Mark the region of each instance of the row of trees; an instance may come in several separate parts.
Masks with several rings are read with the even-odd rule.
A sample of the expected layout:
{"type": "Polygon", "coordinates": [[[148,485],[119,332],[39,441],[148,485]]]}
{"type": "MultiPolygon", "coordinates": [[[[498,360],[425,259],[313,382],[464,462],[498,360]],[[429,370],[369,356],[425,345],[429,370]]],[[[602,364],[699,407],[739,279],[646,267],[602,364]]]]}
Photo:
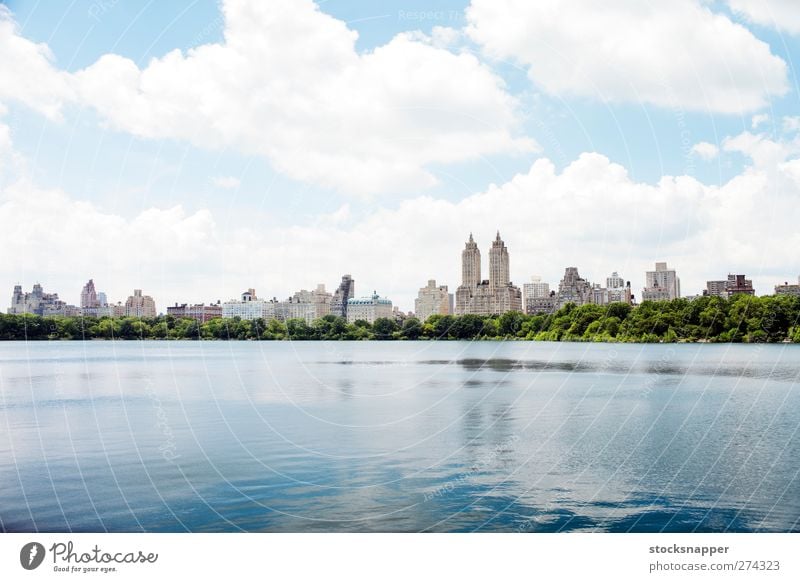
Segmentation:
{"type": "Polygon", "coordinates": [[[646,302],[635,308],[623,303],[616,303],[606,306],[569,304],[553,314],[531,316],[516,312],[495,316],[466,315],[462,316],[435,315],[422,322],[415,318],[409,318],[401,323],[382,317],[371,324],[363,320],[350,323],[337,316],[326,316],[309,324],[300,318],[286,321],[264,320],[217,319],[201,324],[194,320],[163,316],[152,318],[39,317],[32,315],[0,315],[0,340],[110,339],[367,340],[430,340],[515,339],[547,341],[692,342],[800,342],[800,298],[785,296],[736,296],[730,300],[717,297],[702,297],[692,301],[681,299],[665,302],[646,302]]]}

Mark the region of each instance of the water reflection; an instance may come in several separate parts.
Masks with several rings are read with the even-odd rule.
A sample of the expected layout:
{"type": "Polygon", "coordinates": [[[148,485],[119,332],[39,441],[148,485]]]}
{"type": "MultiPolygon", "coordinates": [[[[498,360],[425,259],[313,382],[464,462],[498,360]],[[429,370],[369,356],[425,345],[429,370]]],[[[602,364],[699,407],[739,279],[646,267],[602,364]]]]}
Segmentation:
{"type": "Polygon", "coordinates": [[[800,514],[800,392],[796,389],[800,363],[796,346],[666,346],[474,342],[312,343],[76,342],[72,343],[4,344],[0,356],[0,525],[6,531],[740,531],[798,531],[800,514]]]}

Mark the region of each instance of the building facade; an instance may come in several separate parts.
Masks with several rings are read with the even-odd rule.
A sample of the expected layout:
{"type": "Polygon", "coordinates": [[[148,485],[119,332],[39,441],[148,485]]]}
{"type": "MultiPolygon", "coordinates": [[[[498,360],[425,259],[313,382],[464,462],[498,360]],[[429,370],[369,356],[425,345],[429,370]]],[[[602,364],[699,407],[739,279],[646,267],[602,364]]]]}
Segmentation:
{"type": "Polygon", "coordinates": [[[615,271],[606,279],[607,299],[607,303],[624,302],[622,303],[632,304],[633,300],[633,295],[631,289],[630,282],[626,280],[615,271]]]}
{"type": "Polygon", "coordinates": [[[84,286],[81,291],[80,298],[80,305],[81,309],[93,309],[100,306],[98,295],[96,291],[93,279],[90,279],[84,286]]]}
{"type": "Polygon", "coordinates": [[[77,307],[69,305],[60,300],[57,293],[45,293],[41,285],[37,283],[34,284],[31,292],[23,292],[21,285],[15,285],[12,295],[11,305],[8,310],[8,314],[20,314],[51,315],[79,315],[79,311],[77,307]]]}
{"type": "Polygon", "coordinates": [[[425,322],[432,314],[448,315],[453,313],[453,303],[454,299],[453,294],[449,293],[447,285],[436,286],[436,280],[432,279],[428,281],[426,286],[419,289],[418,296],[415,301],[415,315],[421,322],[425,322]]]}
{"type": "Polygon", "coordinates": [[[313,291],[301,290],[292,295],[291,301],[296,304],[311,304],[315,307],[313,308],[314,318],[321,318],[331,313],[331,305],[333,297],[331,293],[326,291],[324,284],[320,283],[313,291]]]}
{"type": "Polygon", "coordinates": [[[510,281],[510,264],[509,253],[498,232],[489,253],[489,280],[481,280],[481,263],[480,252],[471,233],[462,253],[462,283],[455,292],[455,315],[469,314],[484,315],[502,314],[511,311],[523,312],[521,290],[510,281]]]}
{"type": "Polygon", "coordinates": [[[205,323],[213,319],[220,318],[223,316],[222,304],[218,301],[217,303],[207,305],[203,303],[191,305],[187,304],[176,304],[167,308],[167,314],[177,318],[188,318],[193,319],[201,323],[205,323]]]}
{"type": "Polygon", "coordinates": [[[702,294],[706,296],[716,296],[729,298],[735,295],[743,294],[748,295],[755,295],[755,291],[751,280],[747,279],[745,275],[739,275],[729,274],[726,280],[707,281],[706,288],[702,294]]]}
{"type": "Polygon", "coordinates": [[[790,284],[786,282],[782,285],[775,285],[775,295],[779,295],[800,296],[800,277],[798,277],[798,284],[790,284]]]}
{"type": "Polygon", "coordinates": [[[152,297],[143,294],[141,289],[135,289],[132,296],[129,296],[125,304],[125,316],[130,317],[142,317],[153,318],[157,316],[156,304],[152,297]]]}
{"type": "Polygon", "coordinates": [[[646,271],[646,285],[642,293],[642,301],[655,301],[672,300],[680,297],[680,280],[674,269],[669,269],[666,262],[657,262],[655,265],[655,271],[646,271]]]}
{"type": "Polygon", "coordinates": [[[97,292],[92,278],[82,288],[80,296],[80,314],[89,317],[109,317],[114,316],[114,311],[113,306],[109,306],[107,302],[106,294],[102,292],[97,292]]]}
{"type": "Polygon", "coordinates": [[[593,285],[579,275],[578,267],[566,267],[564,276],[560,282],[556,298],[555,308],[559,309],[569,303],[572,303],[578,306],[593,302],[593,285]]]}
{"type": "Polygon", "coordinates": [[[347,320],[349,324],[359,320],[363,320],[372,324],[379,318],[387,318],[391,319],[395,316],[391,300],[379,296],[376,291],[371,297],[357,298],[352,298],[348,300],[347,311],[347,320]]]}
{"type": "Polygon", "coordinates": [[[262,318],[268,318],[273,310],[268,307],[271,302],[262,300],[257,297],[255,289],[251,288],[242,293],[239,300],[232,299],[222,303],[222,317],[227,319],[237,317],[244,320],[252,320],[262,318]]]}
{"type": "Polygon", "coordinates": [[[523,284],[523,301],[525,313],[530,314],[537,313],[536,306],[541,304],[541,299],[550,298],[550,292],[549,283],[543,282],[539,276],[531,276],[531,282],[523,284]]]}

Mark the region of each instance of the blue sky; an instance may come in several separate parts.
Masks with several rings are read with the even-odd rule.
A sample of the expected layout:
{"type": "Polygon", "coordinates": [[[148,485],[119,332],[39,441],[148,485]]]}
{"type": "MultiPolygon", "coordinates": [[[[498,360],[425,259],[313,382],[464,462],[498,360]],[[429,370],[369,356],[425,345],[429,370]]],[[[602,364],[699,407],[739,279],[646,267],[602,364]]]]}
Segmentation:
{"type": "MultiPolygon", "coordinates": [[[[515,281],[540,273],[554,285],[567,264],[581,266],[584,275],[600,283],[614,269],[640,287],[644,269],[657,260],[669,260],[684,270],[684,292],[697,294],[705,281],[747,268],[766,294],[775,283],[798,276],[797,260],[781,252],[795,233],[769,247],[758,240],[777,236],[793,216],[796,143],[791,118],[799,115],[796,71],[800,9],[789,2],[681,0],[673,5],[611,3],[612,26],[586,8],[572,12],[554,0],[532,7],[523,2],[328,2],[287,4],[274,0],[255,10],[247,1],[170,3],[78,0],[71,3],[7,2],[10,37],[30,67],[0,72],[1,124],[8,128],[15,163],[1,165],[6,213],[19,212],[20,202],[58,191],[64,221],[90,219],[95,229],[86,241],[97,260],[74,260],[74,248],[53,260],[33,252],[16,237],[15,260],[0,268],[0,288],[40,280],[74,302],[83,281],[93,276],[120,300],[133,287],[151,288],[161,303],[227,298],[254,284],[276,297],[323,282],[333,287],[340,273],[353,271],[362,293],[378,288],[410,309],[415,289],[434,277],[456,288],[460,250],[470,229],[483,236],[478,244],[488,248],[490,233],[499,228],[509,244],[515,281]],[[542,200],[524,200],[525,220],[493,205],[497,193],[526,187],[546,190],[542,200]],[[147,238],[132,270],[119,265],[126,246],[97,224],[147,238]],[[350,102],[364,97],[364,106],[388,104],[373,122],[355,123],[350,102]],[[729,234],[749,206],[769,209],[745,223],[748,242],[729,234]],[[171,230],[153,255],[147,228],[171,230]],[[555,179],[531,174],[536,159],[551,163],[555,179]],[[349,74],[359,93],[351,94],[335,77],[349,74]],[[127,95],[117,89],[133,70],[138,76],[127,95]],[[674,188],[661,186],[665,175],[686,177],[674,188]],[[470,225],[463,222],[479,204],[489,204],[470,225]],[[189,56],[199,46],[212,47],[199,58],[189,56]],[[343,249],[328,257],[334,239],[343,249]],[[586,191],[593,191],[591,202],[579,203],[586,191]],[[359,35],[348,49],[348,30],[359,35]],[[745,183],[758,173],[767,181],[745,183]],[[225,94],[229,108],[213,98],[225,94]],[[757,156],[777,150],[766,162],[757,156]]],[[[56,241],[69,235],[42,220],[40,226],[56,241]]]]}

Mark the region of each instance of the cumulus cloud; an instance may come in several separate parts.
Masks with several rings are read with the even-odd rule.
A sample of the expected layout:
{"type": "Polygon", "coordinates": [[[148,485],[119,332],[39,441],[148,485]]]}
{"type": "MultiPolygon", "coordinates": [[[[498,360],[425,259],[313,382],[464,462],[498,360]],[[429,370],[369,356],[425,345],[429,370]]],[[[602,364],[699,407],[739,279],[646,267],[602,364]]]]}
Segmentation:
{"type": "Polygon", "coordinates": [[[770,118],[768,114],[757,114],[751,117],[751,129],[757,129],[761,125],[768,122],[770,118]]]}
{"type": "Polygon", "coordinates": [[[160,308],[166,297],[178,296],[179,292],[201,288],[213,290],[217,284],[210,263],[220,267],[219,241],[211,213],[204,209],[190,214],[180,206],[148,209],[131,218],[102,211],[92,204],[74,199],[59,189],[42,189],[24,177],[0,191],[0,244],[13,251],[5,256],[0,277],[8,284],[19,281],[29,286],[38,280],[49,290],[59,291],[64,299],[77,301],[81,285],[92,276],[113,301],[124,300],[134,288],[141,288],[161,299],[160,308]]]}
{"type": "Polygon", "coordinates": [[[362,55],[355,50],[356,33],[343,22],[321,12],[311,0],[226,0],[223,4],[225,23],[224,42],[196,47],[184,53],[177,50],[150,62],[143,70],[127,58],[110,54],[75,75],[81,100],[95,107],[108,124],[141,137],[182,139],[204,148],[230,147],[264,156],[279,170],[292,178],[360,195],[428,187],[437,181],[429,166],[474,159],[487,155],[533,150],[534,141],[514,136],[518,121],[517,102],[505,90],[503,81],[471,54],[450,52],[407,34],[398,35],[388,43],[362,55]]]}
{"type": "Polygon", "coordinates": [[[489,244],[498,228],[511,250],[511,276],[519,285],[535,272],[556,286],[565,266],[578,266],[584,277],[601,282],[616,269],[640,292],[646,271],[658,260],[666,260],[679,270],[685,293],[701,292],[706,280],[741,271],[752,277],[760,294],[770,292],[773,285],[800,271],[795,250],[800,246],[800,162],[798,145],[746,132],[723,141],[723,149],[747,156],[746,169],[724,185],[707,185],[689,176],[664,177],[654,184],[635,181],[622,166],[597,153],[584,153],[560,171],[548,159],[537,159],[528,171],[456,202],[422,195],[396,205],[355,215],[345,206],[310,223],[256,230],[218,219],[206,210],[189,212],[180,207],[151,209],[130,219],[102,211],[59,192],[38,189],[28,182],[18,182],[0,195],[0,247],[17,249],[0,269],[0,280],[30,282],[32,264],[37,278],[76,300],[82,280],[92,277],[115,298],[123,298],[133,286],[149,289],[161,304],[232,297],[251,285],[262,295],[282,297],[322,281],[332,288],[344,272],[356,278],[357,295],[377,290],[405,309],[411,309],[416,290],[432,277],[454,290],[460,279],[460,252],[470,231],[474,231],[487,269],[489,244]]]}
{"type": "Polygon", "coordinates": [[[800,131],[800,116],[786,116],[782,118],[782,128],[784,132],[788,133],[800,131]]]}
{"type": "Polygon", "coordinates": [[[549,94],[563,97],[580,96],[619,102],[648,103],[663,107],[726,113],[743,113],[759,109],[767,104],[771,96],[782,95],[787,91],[787,64],[744,27],[696,0],[677,0],[673,2],[636,2],[613,0],[609,2],[545,0],[530,2],[523,0],[473,0],[467,11],[468,35],[490,55],[502,59],[511,59],[527,66],[531,80],[549,94]]]}
{"type": "Polygon", "coordinates": [[[699,142],[693,146],[691,151],[699,156],[705,160],[711,160],[717,157],[719,150],[717,146],[708,142],[699,142]]]}
{"type": "Polygon", "coordinates": [[[60,119],[63,104],[74,97],[69,75],[56,69],[53,64],[53,56],[46,44],[37,44],[21,36],[17,26],[7,8],[0,4],[0,73],[0,101],[18,101],[51,119],[60,119]]]}
{"type": "Polygon", "coordinates": [[[800,33],[800,5],[794,0],[726,0],[731,9],[751,22],[794,34],[800,33]]]}

